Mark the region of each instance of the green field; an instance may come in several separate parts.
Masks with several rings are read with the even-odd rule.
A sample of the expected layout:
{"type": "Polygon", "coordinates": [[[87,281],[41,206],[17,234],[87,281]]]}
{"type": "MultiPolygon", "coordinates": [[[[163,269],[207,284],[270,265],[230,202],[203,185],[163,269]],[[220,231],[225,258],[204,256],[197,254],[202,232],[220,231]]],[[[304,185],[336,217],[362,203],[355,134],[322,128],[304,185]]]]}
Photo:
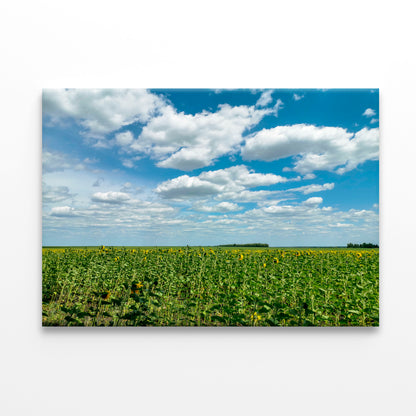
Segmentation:
{"type": "Polygon", "coordinates": [[[74,248],[44,248],[42,263],[42,326],[379,326],[379,249],[327,249],[321,248],[301,249],[251,248],[165,247],[92,247],[74,248]]]}

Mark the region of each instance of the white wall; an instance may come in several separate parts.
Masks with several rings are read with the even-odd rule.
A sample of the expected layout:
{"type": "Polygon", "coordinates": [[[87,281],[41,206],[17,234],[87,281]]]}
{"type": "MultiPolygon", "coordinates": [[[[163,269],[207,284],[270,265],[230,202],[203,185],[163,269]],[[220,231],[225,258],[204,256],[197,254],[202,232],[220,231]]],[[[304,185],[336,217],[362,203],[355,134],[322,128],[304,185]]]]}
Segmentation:
{"type": "Polygon", "coordinates": [[[0,302],[0,413],[7,415],[115,415],[127,413],[149,415],[254,415],[261,414],[302,415],[409,415],[415,412],[414,393],[416,364],[414,243],[416,226],[414,181],[415,151],[414,121],[416,82],[414,14],[409,1],[254,1],[80,1],[21,1],[0,2],[0,104],[1,124],[0,171],[1,177],[0,302]],[[381,100],[381,327],[377,329],[102,329],[44,329],[40,328],[41,280],[41,100],[42,87],[379,87],[381,100]]]}

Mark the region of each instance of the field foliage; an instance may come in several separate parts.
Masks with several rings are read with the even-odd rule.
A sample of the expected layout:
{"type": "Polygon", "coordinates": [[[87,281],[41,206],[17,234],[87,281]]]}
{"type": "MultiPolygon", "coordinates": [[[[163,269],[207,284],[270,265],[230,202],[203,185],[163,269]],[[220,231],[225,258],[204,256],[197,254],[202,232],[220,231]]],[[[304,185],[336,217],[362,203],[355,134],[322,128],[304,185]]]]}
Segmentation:
{"type": "Polygon", "coordinates": [[[101,247],[97,248],[43,248],[42,277],[42,320],[44,326],[378,326],[379,322],[379,249],[280,249],[172,248],[139,248],[101,247]]]}

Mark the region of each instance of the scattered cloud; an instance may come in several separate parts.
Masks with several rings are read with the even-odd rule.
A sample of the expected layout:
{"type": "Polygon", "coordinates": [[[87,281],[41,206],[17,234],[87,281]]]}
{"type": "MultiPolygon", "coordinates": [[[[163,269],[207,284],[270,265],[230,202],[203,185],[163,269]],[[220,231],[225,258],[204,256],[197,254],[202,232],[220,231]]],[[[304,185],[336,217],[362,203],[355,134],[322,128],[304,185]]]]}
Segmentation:
{"type": "Polygon", "coordinates": [[[304,99],[304,95],[300,95],[299,93],[299,95],[295,93],[293,95],[293,99],[296,101],[298,101],[302,99],[303,97],[304,99]]]}
{"type": "Polygon", "coordinates": [[[273,113],[276,117],[278,115],[278,111],[284,107],[284,104],[282,100],[278,99],[275,104],[273,108],[273,113]]]}
{"type": "Polygon", "coordinates": [[[178,113],[173,107],[167,106],[160,115],[152,119],[143,129],[138,139],[129,146],[129,151],[147,155],[157,160],[157,167],[178,169],[184,171],[188,171],[212,165],[215,159],[223,155],[235,153],[243,139],[243,133],[260,122],[265,115],[273,113],[274,109],[262,109],[242,105],[234,107],[227,104],[219,105],[218,111],[212,113],[205,111],[195,114],[178,113]]]}
{"type": "Polygon", "coordinates": [[[204,205],[200,203],[192,205],[192,209],[195,211],[203,212],[220,213],[232,212],[242,210],[242,207],[234,203],[228,202],[223,202],[213,205],[204,205]]]}
{"type": "Polygon", "coordinates": [[[323,199],[320,197],[312,197],[303,202],[303,204],[309,207],[315,207],[319,205],[323,202],[323,199]]]}
{"type": "Polygon", "coordinates": [[[42,199],[43,203],[55,203],[63,201],[69,199],[73,198],[76,194],[70,194],[68,186],[50,186],[44,183],[42,185],[42,199]]]}
{"type": "Polygon", "coordinates": [[[163,198],[181,199],[192,197],[213,196],[221,194],[241,192],[248,188],[263,186],[268,186],[273,184],[287,182],[288,179],[279,175],[255,173],[243,165],[212,171],[206,171],[197,176],[192,177],[185,175],[163,182],[156,188],[155,192],[163,198]]]}
{"type": "Polygon", "coordinates": [[[348,227],[347,228],[352,226],[352,224],[346,223],[339,223],[339,222],[335,224],[328,224],[329,227],[334,228],[344,228],[348,227]]]}
{"type": "Polygon", "coordinates": [[[267,90],[263,92],[262,93],[256,104],[257,107],[264,107],[271,103],[273,100],[272,96],[273,92],[273,90],[267,90]]]}
{"type": "Polygon", "coordinates": [[[122,192],[108,191],[110,192],[98,192],[93,194],[91,198],[92,201],[96,202],[100,202],[112,204],[120,204],[125,202],[129,200],[130,196],[126,193],[122,192]]]}
{"type": "Polygon", "coordinates": [[[133,135],[131,131],[124,131],[126,132],[119,133],[115,135],[115,141],[118,146],[127,146],[133,143],[134,139],[133,135]]]}
{"type": "Polygon", "coordinates": [[[43,149],[42,156],[42,169],[45,174],[47,172],[62,171],[66,169],[73,168],[73,165],[69,163],[64,155],[56,152],[51,152],[43,149]]]}
{"type": "Polygon", "coordinates": [[[287,192],[301,192],[306,195],[307,194],[330,190],[334,189],[334,183],[326,183],[322,185],[315,184],[294,188],[287,190],[287,192]]]}
{"type": "Polygon", "coordinates": [[[124,126],[137,122],[145,123],[166,104],[162,98],[143,89],[44,89],[43,94],[43,113],[50,123],[58,123],[63,120],[73,119],[81,127],[84,135],[98,139],[103,139],[106,135],[119,129],[124,126]]]}
{"type": "Polygon", "coordinates": [[[367,117],[371,117],[375,116],[376,113],[374,109],[368,108],[364,111],[363,116],[367,117]]]}
{"type": "Polygon", "coordinates": [[[316,178],[316,175],[312,173],[309,173],[305,175],[301,178],[304,180],[311,180],[316,178]]]}
{"type": "Polygon", "coordinates": [[[297,156],[292,170],[304,174],[319,170],[333,171],[337,168],[336,173],[342,174],[355,168],[360,164],[368,160],[378,160],[379,148],[379,128],[370,129],[364,128],[356,133],[352,133],[343,128],[335,127],[318,127],[313,125],[299,124],[298,125],[280,126],[269,129],[264,129],[251,135],[247,139],[241,153],[244,160],[256,160],[271,161],[293,156],[297,156]]]}
{"type": "Polygon", "coordinates": [[[122,165],[127,168],[132,168],[134,167],[134,163],[132,159],[123,159],[122,161],[122,165]]]}
{"type": "MultiPolygon", "coordinates": [[[[351,132],[344,128],[322,126],[318,116],[315,125],[298,124],[277,126],[256,132],[256,127],[267,116],[276,116],[283,103],[272,90],[253,90],[248,101],[255,104],[228,105],[212,91],[208,93],[211,100],[222,104],[201,107],[208,109],[197,113],[175,109],[175,94],[166,94],[172,101],[144,90],[46,90],[44,95],[45,129],[54,124],[58,128],[79,131],[88,146],[79,146],[74,152],[80,159],[46,148],[43,152],[43,171],[46,183],[42,186],[45,235],[59,235],[59,241],[66,235],[78,236],[80,241],[93,235],[110,237],[131,242],[140,241],[144,245],[143,235],[149,234],[148,244],[181,244],[220,243],[219,238],[234,241],[269,241],[273,244],[312,244],[320,235],[324,244],[333,242],[327,235],[335,236],[340,243],[363,237],[367,241],[378,238],[378,206],[370,195],[362,204],[372,206],[371,210],[352,210],[341,211],[336,207],[348,205],[348,194],[341,198],[338,191],[333,197],[334,207],[323,206],[324,200],[311,194],[332,190],[337,185],[336,176],[319,174],[318,178],[336,183],[318,183],[316,172],[321,170],[344,174],[368,160],[378,160],[379,129],[373,127],[351,132]],[[309,181],[307,185],[287,189],[289,182],[309,181]],[[241,160],[254,160],[255,171],[242,164],[241,160]],[[156,168],[167,168],[184,171],[176,175],[167,169],[156,168]],[[259,163],[288,158],[280,163],[259,163]],[[188,171],[201,168],[205,171],[193,174],[188,171]],[[209,168],[220,158],[219,168],[209,168]],[[292,172],[285,177],[278,175],[282,172],[292,172]],[[132,172],[122,167],[137,168],[132,172]],[[142,178],[145,167],[147,176],[142,178]],[[153,167],[146,158],[152,159],[153,167]]],[[[376,111],[369,107],[360,123],[377,128],[376,111]]],[[[57,129],[48,131],[50,138],[43,145],[54,144],[59,150],[57,129]]],[[[293,92],[289,100],[298,101],[304,96],[293,92]]],[[[287,111],[297,109],[294,104],[287,111]]],[[[338,179],[345,182],[347,175],[338,179]]]]}
{"type": "Polygon", "coordinates": [[[213,198],[216,200],[231,200],[237,202],[247,203],[251,202],[255,202],[259,203],[263,201],[267,198],[271,197],[280,191],[270,191],[264,190],[254,191],[244,190],[242,191],[225,191],[220,193],[213,198]]]}
{"type": "Polygon", "coordinates": [[[73,216],[75,215],[74,210],[74,208],[67,206],[62,206],[60,207],[53,207],[50,213],[51,216],[60,217],[68,217],[73,216]]]}
{"type": "Polygon", "coordinates": [[[54,151],[54,152],[49,151],[44,149],[42,152],[42,169],[43,173],[47,173],[63,171],[68,169],[80,171],[85,170],[92,170],[89,165],[93,163],[91,160],[86,159],[87,161],[82,162],[63,153],[54,151]]]}

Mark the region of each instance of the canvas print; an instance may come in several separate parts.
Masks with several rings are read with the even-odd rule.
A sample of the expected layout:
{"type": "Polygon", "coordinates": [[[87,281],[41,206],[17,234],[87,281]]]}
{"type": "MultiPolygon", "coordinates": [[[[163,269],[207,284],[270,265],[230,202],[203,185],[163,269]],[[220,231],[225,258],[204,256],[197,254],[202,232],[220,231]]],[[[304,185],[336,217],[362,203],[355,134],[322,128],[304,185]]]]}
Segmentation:
{"type": "Polygon", "coordinates": [[[43,205],[42,236],[42,326],[169,326],[370,327],[379,325],[379,90],[372,89],[45,89],[43,93],[42,182],[43,205]]]}

